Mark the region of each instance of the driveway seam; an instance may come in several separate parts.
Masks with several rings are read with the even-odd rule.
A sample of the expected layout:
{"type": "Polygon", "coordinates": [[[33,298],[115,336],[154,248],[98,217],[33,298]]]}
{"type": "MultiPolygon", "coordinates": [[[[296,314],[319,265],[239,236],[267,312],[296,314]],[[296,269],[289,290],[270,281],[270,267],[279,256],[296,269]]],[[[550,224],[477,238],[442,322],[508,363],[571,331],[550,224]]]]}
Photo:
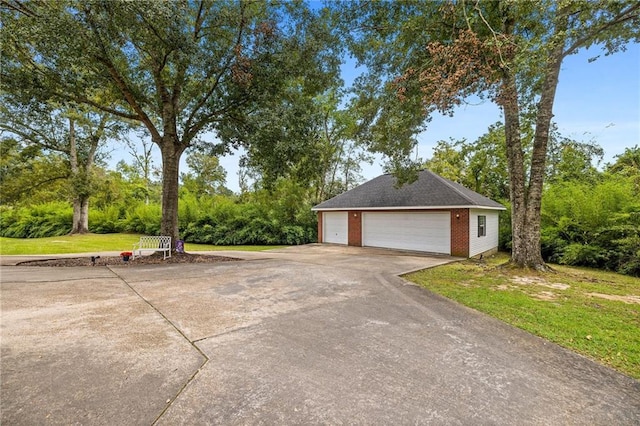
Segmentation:
{"type": "MultiPolygon", "coordinates": [[[[243,332],[248,331],[255,329],[263,328],[264,326],[262,322],[251,324],[244,326],[235,328],[219,333],[198,338],[193,340],[194,344],[202,342],[206,340],[214,339],[229,335],[235,333],[243,332]]],[[[306,308],[298,309],[292,312],[301,313],[306,313],[311,312],[325,308],[328,304],[338,303],[335,301],[330,302],[322,303],[321,304],[306,308]]]]}
{"type": "Polygon", "coordinates": [[[108,266],[106,267],[127,286],[136,295],[157,313],[193,347],[204,359],[202,363],[194,373],[188,378],[184,384],[173,397],[169,399],[160,413],[152,423],[152,425],[157,424],[167,411],[206,365],[211,359],[193,342],[165,315],[140,293],[124,278],[108,266]]]}
{"type": "Polygon", "coordinates": [[[99,277],[79,278],[74,278],[58,280],[36,281],[2,281],[3,283],[10,284],[19,284],[26,283],[30,284],[47,283],[59,283],[79,281],[86,282],[87,280],[100,279],[111,279],[108,277],[104,276],[97,276],[99,277]]]}
{"type": "Polygon", "coordinates": [[[210,335],[193,340],[192,344],[196,344],[206,340],[218,338],[227,335],[238,332],[242,332],[254,328],[260,327],[261,326],[260,322],[255,324],[251,324],[246,326],[235,328],[225,331],[221,333],[210,335]]]}

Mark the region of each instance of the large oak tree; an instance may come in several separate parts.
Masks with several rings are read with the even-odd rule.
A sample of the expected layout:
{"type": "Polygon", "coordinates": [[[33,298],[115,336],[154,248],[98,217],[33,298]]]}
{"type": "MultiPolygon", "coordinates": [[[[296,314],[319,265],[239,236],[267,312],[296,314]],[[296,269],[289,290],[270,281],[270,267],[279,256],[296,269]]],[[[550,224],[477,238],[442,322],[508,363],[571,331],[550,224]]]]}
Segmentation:
{"type": "Polygon", "coordinates": [[[633,1],[536,0],[532,1],[468,1],[347,2],[340,10],[343,19],[352,33],[350,44],[355,55],[369,70],[359,82],[358,89],[362,105],[369,105],[368,121],[372,124],[374,148],[405,157],[413,145],[412,135],[428,122],[429,115],[436,110],[450,114],[471,95],[486,96],[502,108],[505,127],[505,144],[509,174],[513,237],[512,262],[517,265],[545,269],[540,250],[540,211],[548,143],[556,91],[563,59],[592,45],[608,54],[623,50],[626,42],[638,40],[640,33],[640,3],[633,1]],[[534,125],[530,163],[526,159],[523,141],[525,119],[534,125]]]}
{"type": "Polygon", "coordinates": [[[305,46],[305,33],[295,25],[303,17],[307,18],[311,15],[301,2],[231,1],[161,1],[149,0],[125,1],[62,0],[50,2],[2,0],[2,74],[3,90],[27,98],[50,99],[88,105],[122,119],[141,123],[161,152],[163,177],[161,234],[178,238],[178,185],[180,157],[189,146],[208,142],[210,153],[218,154],[245,142],[245,118],[259,111],[260,103],[278,94],[285,76],[311,67],[322,46],[305,46]]]}
{"type": "MultiPolygon", "coordinates": [[[[72,234],[88,232],[89,214],[89,199],[93,192],[93,169],[100,154],[100,150],[109,138],[117,137],[125,128],[110,118],[110,114],[89,108],[54,105],[42,103],[22,105],[8,96],[2,96],[3,103],[0,107],[0,131],[4,139],[8,137],[17,140],[24,146],[40,147],[41,152],[62,156],[66,164],[56,170],[50,170],[49,175],[42,181],[49,182],[58,179],[65,179],[68,183],[73,209],[72,234]]],[[[34,184],[38,181],[34,178],[30,184],[34,184]]]]}

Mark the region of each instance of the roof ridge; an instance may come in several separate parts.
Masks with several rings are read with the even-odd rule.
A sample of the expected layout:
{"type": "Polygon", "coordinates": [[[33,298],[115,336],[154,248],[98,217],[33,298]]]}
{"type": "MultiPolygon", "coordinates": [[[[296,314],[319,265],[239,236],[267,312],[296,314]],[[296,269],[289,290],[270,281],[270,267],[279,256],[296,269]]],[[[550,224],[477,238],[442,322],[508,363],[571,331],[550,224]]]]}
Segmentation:
{"type": "Polygon", "coordinates": [[[445,178],[427,169],[425,169],[425,170],[436,178],[440,180],[450,188],[454,190],[455,191],[472,205],[478,205],[475,201],[465,194],[458,188],[456,183],[445,178]]]}
{"type": "Polygon", "coordinates": [[[399,188],[395,187],[392,174],[383,174],[356,187],[321,203],[314,207],[314,210],[322,210],[340,208],[396,208],[401,209],[419,206],[426,208],[449,206],[467,206],[467,208],[492,208],[505,209],[502,205],[497,202],[455,182],[438,175],[430,170],[420,170],[418,180],[412,184],[405,185],[399,188]]]}

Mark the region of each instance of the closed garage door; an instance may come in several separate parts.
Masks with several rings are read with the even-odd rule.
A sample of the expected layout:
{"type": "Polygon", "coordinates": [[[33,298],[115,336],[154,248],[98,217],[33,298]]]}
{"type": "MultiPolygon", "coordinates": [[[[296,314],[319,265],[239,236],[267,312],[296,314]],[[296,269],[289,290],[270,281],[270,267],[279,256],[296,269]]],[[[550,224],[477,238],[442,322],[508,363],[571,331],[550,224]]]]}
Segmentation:
{"type": "Polygon", "coordinates": [[[444,212],[364,212],[362,218],[363,246],[382,247],[450,254],[450,213],[444,212]]]}
{"type": "Polygon", "coordinates": [[[323,212],[323,242],[330,243],[347,244],[348,238],[348,231],[347,212],[323,212]]]}

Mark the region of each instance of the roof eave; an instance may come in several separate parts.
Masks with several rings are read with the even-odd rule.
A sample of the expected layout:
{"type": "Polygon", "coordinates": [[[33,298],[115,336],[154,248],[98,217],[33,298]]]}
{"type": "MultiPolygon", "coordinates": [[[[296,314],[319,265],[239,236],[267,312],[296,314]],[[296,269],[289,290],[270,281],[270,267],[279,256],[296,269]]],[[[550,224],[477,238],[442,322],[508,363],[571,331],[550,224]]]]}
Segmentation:
{"type": "Polygon", "coordinates": [[[494,206],[472,205],[444,205],[442,206],[401,206],[379,207],[335,207],[331,208],[313,207],[311,211],[338,211],[361,210],[373,211],[376,210],[436,210],[464,208],[474,209],[495,210],[506,210],[505,206],[494,206]]]}

